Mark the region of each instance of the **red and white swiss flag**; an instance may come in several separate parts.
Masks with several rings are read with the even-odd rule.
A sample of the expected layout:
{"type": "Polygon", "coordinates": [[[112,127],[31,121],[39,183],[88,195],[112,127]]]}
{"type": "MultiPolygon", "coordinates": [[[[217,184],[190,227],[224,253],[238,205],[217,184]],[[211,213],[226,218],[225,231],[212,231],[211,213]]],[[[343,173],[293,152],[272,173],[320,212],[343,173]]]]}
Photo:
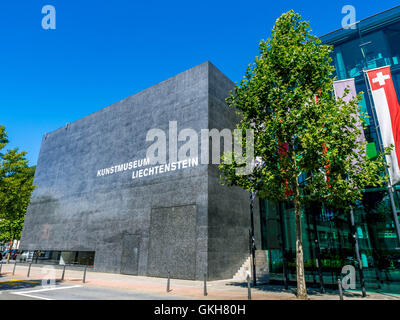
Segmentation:
{"type": "Polygon", "coordinates": [[[394,148],[389,156],[386,156],[386,160],[389,165],[389,173],[392,185],[393,185],[400,181],[400,111],[400,107],[392,79],[390,68],[390,66],[386,66],[380,68],[369,70],[367,72],[377,116],[383,144],[384,147],[388,147],[392,144],[394,148]]]}

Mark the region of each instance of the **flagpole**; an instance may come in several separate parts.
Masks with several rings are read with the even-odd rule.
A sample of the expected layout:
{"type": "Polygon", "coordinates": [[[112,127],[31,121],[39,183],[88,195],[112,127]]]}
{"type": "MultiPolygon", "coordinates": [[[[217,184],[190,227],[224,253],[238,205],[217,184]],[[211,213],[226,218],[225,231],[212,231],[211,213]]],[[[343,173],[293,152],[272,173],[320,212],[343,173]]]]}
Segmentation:
{"type": "Polygon", "coordinates": [[[353,209],[351,206],[350,210],[350,214],[351,230],[354,242],[355,249],[357,262],[358,262],[358,267],[360,278],[360,282],[362,293],[362,297],[366,297],[365,278],[364,279],[363,265],[361,260],[359,248],[359,244],[356,226],[355,227],[355,222],[353,209]]]}
{"type": "Polygon", "coordinates": [[[250,191],[250,206],[251,226],[251,245],[252,267],[253,283],[254,287],[257,285],[255,257],[255,253],[256,249],[255,244],[255,240],[254,221],[254,215],[253,211],[254,205],[254,201],[256,197],[257,192],[250,191]]]}
{"type": "MultiPolygon", "coordinates": [[[[372,116],[377,137],[378,141],[377,140],[379,149],[382,154],[384,153],[384,149],[380,131],[378,123],[375,114],[376,110],[371,95],[371,91],[368,80],[366,75],[367,71],[363,68],[363,74],[366,87],[369,101],[370,103],[372,116]]],[[[391,205],[392,212],[395,224],[395,227],[399,244],[400,246],[400,227],[395,203],[394,198],[389,172],[387,167],[385,167],[385,173],[387,177],[389,177],[387,186],[391,205]]],[[[385,156],[383,160],[386,165],[385,156]]]]}

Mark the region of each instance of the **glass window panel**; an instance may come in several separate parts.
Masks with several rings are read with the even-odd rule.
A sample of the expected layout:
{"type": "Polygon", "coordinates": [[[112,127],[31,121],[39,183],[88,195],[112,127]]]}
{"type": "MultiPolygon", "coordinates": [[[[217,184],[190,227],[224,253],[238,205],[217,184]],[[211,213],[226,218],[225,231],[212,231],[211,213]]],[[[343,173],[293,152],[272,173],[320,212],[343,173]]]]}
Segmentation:
{"type": "Polygon", "coordinates": [[[389,57],[393,66],[397,66],[400,65],[400,22],[397,22],[385,28],[384,31],[390,51],[389,50],[390,54],[389,57]]]}

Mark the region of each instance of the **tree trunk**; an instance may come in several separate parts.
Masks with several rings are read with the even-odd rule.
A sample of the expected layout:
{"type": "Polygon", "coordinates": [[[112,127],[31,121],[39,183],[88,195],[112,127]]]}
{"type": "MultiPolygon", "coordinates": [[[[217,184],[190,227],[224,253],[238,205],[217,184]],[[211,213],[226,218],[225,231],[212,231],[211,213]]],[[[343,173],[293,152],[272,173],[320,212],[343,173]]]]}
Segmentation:
{"type": "Polygon", "coordinates": [[[295,183],[294,190],[294,199],[295,217],[296,239],[296,267],[297,289],[297,297],[300,299],[308,299],[305,279],[304,260],[303,250],[302,235],[301,212],[301,207],[299,191],[297,183],[295,183]]]}

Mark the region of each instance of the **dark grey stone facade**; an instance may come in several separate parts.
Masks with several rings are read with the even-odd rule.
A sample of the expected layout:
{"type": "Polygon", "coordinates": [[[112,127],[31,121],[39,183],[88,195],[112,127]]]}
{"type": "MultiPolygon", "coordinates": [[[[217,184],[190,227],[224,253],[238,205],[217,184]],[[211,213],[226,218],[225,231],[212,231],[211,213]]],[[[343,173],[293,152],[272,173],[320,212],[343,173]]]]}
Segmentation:
{"type": "MultiPolygon", "coordinates": [[[[169,121],[177,121],[178,131],[184,128],[192,128],[200,135],[200,130],[208,128],[234,128],[236,114],[226,106],[224,99],[233,86],[232,82],[210,63],[206,62],[200,65],[43,136],[34,183],[38,186],[31,198],[22,235],[20,248],[28,250],[95,251],[94,270],[138,275],[166,277],[169,269],[172,277],[186,279],[202,279],[205,271],[210,279],[231,278],[248,256],[248,233],[250,222],[248,193],[238,188],[221,186],[217,165],[201,165],[197,166],[132,180],[132,170],[97,177],[97,170],[113,165],[146,158],[146,150],[151,143],[146,141],[147,130],[157,127],[168,132],[169,121]]],[[[259,213],[257,205],[255,215],[258,226],[259,213]]]]}

